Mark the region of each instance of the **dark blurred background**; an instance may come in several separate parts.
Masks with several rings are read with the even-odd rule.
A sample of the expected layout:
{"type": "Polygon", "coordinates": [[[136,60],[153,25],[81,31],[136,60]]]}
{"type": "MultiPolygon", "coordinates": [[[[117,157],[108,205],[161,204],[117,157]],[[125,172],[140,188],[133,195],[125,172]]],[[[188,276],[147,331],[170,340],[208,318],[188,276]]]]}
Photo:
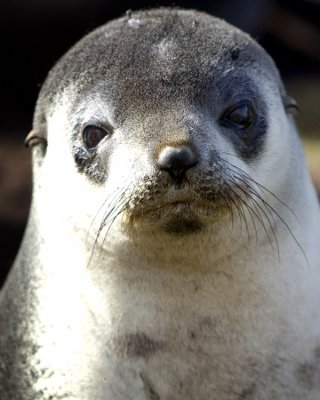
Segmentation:
{"type": "Polygon", "coordinates": [[[320,191],[320,143],[320,0],[256,0],[166,1],[133,1],[119,0],[115,3],[102,0],[0,0],[0,177],[0,285],[3,280],[14,258],[22,236],[27,217],[31,193],[30,152],[22,146],[24,138],[32,126],[32,115],[38,92],[50,68],[64,52],[84,35],[99,25],[111,19],[122,15],[129,9],[149,8],[157,6],[177,6],[203,10],[220,17],[248,32],[263,45],[276,61],[289,92],[300,104],[300,114],[297,121],[303,136],[312,176],[320,191]]]}

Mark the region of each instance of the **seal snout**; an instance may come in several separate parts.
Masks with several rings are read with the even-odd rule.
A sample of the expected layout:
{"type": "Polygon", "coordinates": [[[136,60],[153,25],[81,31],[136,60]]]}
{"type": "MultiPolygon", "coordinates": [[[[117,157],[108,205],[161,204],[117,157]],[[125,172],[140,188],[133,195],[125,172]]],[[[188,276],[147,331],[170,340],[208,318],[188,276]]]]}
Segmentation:
{"type": "Polygon", "coordinates": [[[198,161],[197,157],[194,150],[190,146],[186,145],[179,146],[167,146],[160,152],[157,165],[159,169],[168,172],[172,179],[178,184],[182,182],[185,177],[186,171],[191,168],[197,165],[198,161]]]}

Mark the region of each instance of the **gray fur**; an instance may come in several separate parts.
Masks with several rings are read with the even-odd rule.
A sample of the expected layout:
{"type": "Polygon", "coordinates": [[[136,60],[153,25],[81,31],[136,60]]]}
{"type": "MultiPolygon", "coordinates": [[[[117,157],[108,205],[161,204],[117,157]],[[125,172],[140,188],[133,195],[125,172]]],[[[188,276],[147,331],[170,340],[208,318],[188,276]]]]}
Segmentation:
{"type": "Polygon", "coordinates": [[[33,149],[34,192],[28,225],[21,248],[0,298],[0,399],[8,400],[318,400],[320,396],[319,348],[320,330],[314,310],[319,297],[316,287],[319,281],[318,242],[311,238],[318,235],[320,216],[291,118],[286,115],[287,99],[279,74],[271,58],[252,38],[221,20],[199,12],[165,8],[131,13],[103,26],[81,40],[53,68],[41,90],[35,111],[33,130],[26,140],[33,149]],[[182,145],[199,156],[199,162],[182,182],[173,184],[168,174],[156,168],[162,148],[182,145]],[[227,128],[221,123],[224,112],[243,98],[250,99],[256,114],[252,129],[245,133],[227,128]],[[97,124],[110,132],[97,148],[89,149],[84,145],[82,134],[85,124],[97,124]],[[179,190],[193,200],[175,199],[168,206],[164,200],[168,194],[179,190]],[[249,176],[249,172],[265,179],[275,193],[249,176]],[[274,141],[281,144],[279,157],[274,141]],[[96,208],[96,195],[103,199],[96,208]],[[114,153],[123,157],[114,161],[114,153]]]}

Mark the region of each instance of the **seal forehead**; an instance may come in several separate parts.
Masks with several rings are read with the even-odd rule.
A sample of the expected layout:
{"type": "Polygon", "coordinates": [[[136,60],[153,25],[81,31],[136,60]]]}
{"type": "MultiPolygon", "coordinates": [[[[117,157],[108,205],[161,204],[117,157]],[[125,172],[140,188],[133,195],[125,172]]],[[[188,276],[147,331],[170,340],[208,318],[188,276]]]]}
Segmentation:
{"type": "Polygon", "coordinates": [[[84,92],[102,82],[108,87],[108,102],[115,100],[127,104],[129,99],[136,102],[143,97],[144,103],[149,97],[151,102],[164,96],[168,98],[173,91],[175,99],[189,96],[198,93],[214,79],[219,79],[219,75],[233,69],[246,69],[249,65],[263,73],[277,72],[269,56],[249,36],[221,20],[196,11],[161,9],[135,13],[108,23],[87,36],[65,55],[51,72],[41,92],[36,115],[36,121],[44,110],[43,104],[50,106],[52,98],[62,93],[64,89],[72,84],[74,98],[77,102],[77,94],[82,97],[84,92]]]}

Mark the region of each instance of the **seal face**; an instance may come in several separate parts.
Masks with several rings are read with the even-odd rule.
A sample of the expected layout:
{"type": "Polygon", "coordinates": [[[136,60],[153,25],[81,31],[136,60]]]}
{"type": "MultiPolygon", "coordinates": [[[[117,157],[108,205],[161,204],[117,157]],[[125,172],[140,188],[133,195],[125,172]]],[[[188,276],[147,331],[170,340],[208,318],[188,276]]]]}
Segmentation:
{"type": "Polygon", "coordinates": [[[294,101],[287,96],[274,63],[262,48],[246,34],[218,19],[199,12],[173,9],[158,9],[128,14],[105,25],[85,37],[68,52],[50,72],[39,96],[34,117],[34,128],[25,141],[33,150],[34,192],[28,227],[18,256],[0,299],[0,394],[7,400],[51,399],[140,400],[268,399],[283,400],[319,399],[320,295],[320,216],[319,205],[309,178],[291,114],[296,108],[294,101]]]}
{"type": "MultiPolygon", "coordinates": [[[[251,182],[238,182],[233,172],[228,177],[223,171],[232,169],[220,150],[222,141],[226,152],[240,158],[250,165],[264,149],[268,127],[267,107],[262,92],[250,75],[258,67],[261,74],[270,73],[272,81],[279,80],[276,70],[266,54],[246,35],[218,20],[203,15],[174,11],[168,12],[164,23],[162,11],[148,13],[136,14],[140,24],[133,24],[130,18],[120,19],[95,32],[74,48],[58,66],[42,91],[43,102],[39,105],[34,122],[44,119],[42,103],[51,104],[53,79],[59,93],[66,93],[71,90],[73,99],[70,111],[72,134],[72,151],[78,170],[95,183],[106,184],[108,177],[110,156],[115,154],[119,148],[129,147],[134,168],[140,175],[131,180],[135,183],[125,191],[131,221],[140,221],[153,215],[154,220],[169,212],[173,215],[164,225],[170,232],[192,232],[205,225],[196,214],[210,214],[213,209],[232,209],[231,203],[241,202],[244,194],[243,185],[247,186],[251,182]],[[175,162],[189,163],[178,159],[183,152],[191,159],[190,164],[174,167],[175,162]],[[144,158],[140,161],[140,146],[148,144],[148,159],[144,158]],[[173,164],[166,168],[162,165],[165,157],[172,159],[173,164]],[[168,189],[173,185],[177,187],[167,199],[168,189]],[[84,69],[79,71],[77,60],[83,61],[84,69]],[[268,72],[262,72],[261,64],[268,65],[268,72]],[[123,40],[119,46],[119,34],[123,40]],[[93,47],[88,54],[88,46],[93,47]]],[[[274,89],[279,92],[282,86],[278,83],[278,87],[274,89]]]]}

